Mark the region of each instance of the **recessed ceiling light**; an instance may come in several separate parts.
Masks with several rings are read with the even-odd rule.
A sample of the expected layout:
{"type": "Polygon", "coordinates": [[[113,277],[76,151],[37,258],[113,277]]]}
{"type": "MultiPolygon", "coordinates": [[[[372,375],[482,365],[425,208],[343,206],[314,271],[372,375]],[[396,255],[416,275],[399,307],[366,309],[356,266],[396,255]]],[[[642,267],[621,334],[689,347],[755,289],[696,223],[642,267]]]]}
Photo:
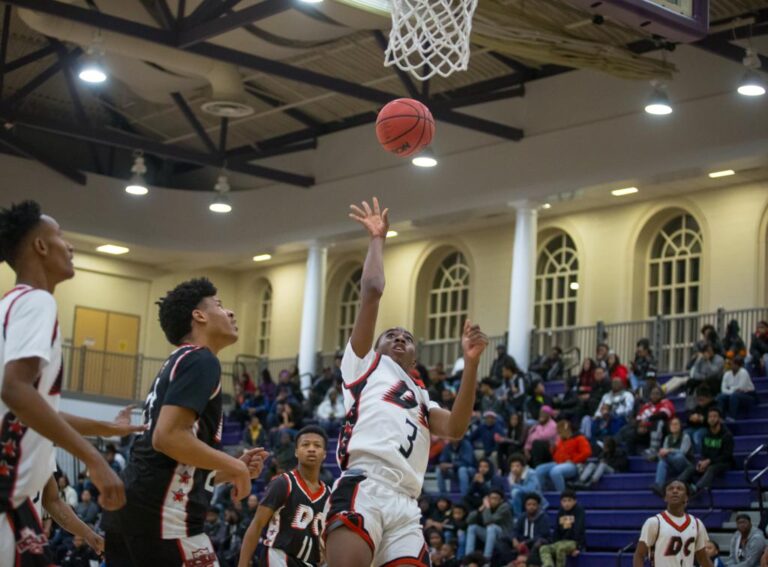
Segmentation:
{"type": "Polygon", "coordinates": [[[95,249],[99,252],[114,255],[121,255],[125,254],[129,252],[129,248],[117,245],[110,244],[106,244],[98,247],[95,249]]]}
{"type": "Polygon", "coordinates": [[[569,288],[574,291],[579,289],[579,283],[577,282],[572,282],[569,284],[569,288]]]}
{"type": "Polygon", "coordinates": [[[717,171],[709,173],[708,176],[711,178],[717,178],[731,176],[735,174],[734,170],[729,169],[727,170],[717,171]]]}
{"type": "Polygon", "coordinates": [[[262,262],[270,260],[272,258],[271,254],[261,254],[253,257],[253,261],[256,262],[262,262]]]}
{"type": "Polygon", "coordinates": [[[387,238],[392,238],[397,237],[399,233],[397,231],[393,230],[389,230],[386,235],[387,238]]]}
{"type": "Polygon", "coordinates": [[[549,203],[545,203],[541,205],[542,210],[543,209],[551,209],[552,205],[549,203]]]}
{"type": "Polygon", "coordinates": [[[623,196],[633,194],[638,192],[640,190],[636,187],[629,187],[625,188],[617,189],[611,191],[611,194],[615,196],[623,196]]]}

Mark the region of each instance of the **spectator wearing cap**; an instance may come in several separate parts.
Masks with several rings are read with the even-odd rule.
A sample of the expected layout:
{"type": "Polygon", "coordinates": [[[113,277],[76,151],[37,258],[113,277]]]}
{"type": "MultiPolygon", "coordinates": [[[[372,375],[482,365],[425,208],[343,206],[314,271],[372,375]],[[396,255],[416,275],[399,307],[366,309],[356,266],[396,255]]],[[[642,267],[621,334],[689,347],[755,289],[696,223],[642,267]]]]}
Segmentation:
{"type": "Polygon", "coordinates": [[[562,420],[556,425],[559,438],[552,453],[552,462],[540,464],[536,468],[536,473],[543,491],[551,483],[557,492],[561,493],[566,489],[565,481],[577,477],[579,472],[579,466],[584,464],[592,454],[590,443],[584,435],[574,433],[570,421],[562,420]]]}
{"type": "Polygon", "coordinates": [[[765,376],[768,372],[768,322],[761,321],[757,324],[755,332],[752,336],[750,344],[749,355],[747,358],[746,365],[756,376],[765,376]]]}
{"type": "Polygon", "coordinates": [[[655,379],[656,375],[656,362],[650,346],[650,341],[646,338],[641,338],[636,344],[636,354],[631,366],[630,381],[632,389],[636,390],[648,379],[655,379]]]}
{"type": "Polygon", "coordinates": [[[504,436],[504,426],[500,421],[496,412],[488,410],[482,414],[482,423],[470,434],[470,440],[476,450],[476,457],[489,459],[496,464],[497,462],[497,448],[496,439],[504,436]]]}
{"type": "Polygon", "coordinates": [[[529,429],[524,447],[524,451],[527,458],[530,459],[532,449],[534,442],[538,441],[545,442],[550,445],[554,444],[557,434],[557,425],[553,419],[555,414],[551,406],[546,405],[541,408],[539,413],[538,422],[529,429]]]}
{"type": "Polygon", "coordinates": [[[515,359],[507,353],[507,347],[504,343],[497,345],[496,350],[497,355],[492,364],[490,372],[490,377],[494,384],[494,388],[498,388],[504,382],[503,369],[505,365],[511,365],[516,375],[519,371],[515,359]]]}
{"type": "MultiPolygon", "coordinates": [[[[715,477],[724,475],[733,464],[734,440],[733,436],[726,426],[722,423],[721,412],[717,406],[713,406],[708,410],[707,417],[708,428],[702,442],[701,459],[696,463],[695,472],[699,477],[691,492],[694,496],[704,490],[710,488],[715,477]]],[[[691,481],[692,471],[688,468],[678,479],[684,482],[691,481]]]]}
{"type": "Polygon", "coordinates": [[[451,486],[455,491],[454,482],[458,482],[459,490],[463,496],[469,492],[470,480],[475,473],[475,459],[473,450],[470,442],[466,437],[459,440],[453,440],[445,446],[440,456],[438,465],[436,469],[436,474],[438,489],[441,494],[447,494],[446,480],[451,480],[451,486]]]}
{"type": "Polygon", "coordinates": [[[749,515],[743,513],[736,515],[736,522],[737,530],[731,538],[729,547],[730,551],[730,556],[725,563],[725,567],[758,567],[760,564],[761,557],[766,546],[766,541],[760,530],[752,525],[751,519],[749,515]]]}
{"type": "Polygon", "coordinates": [[[724,415],[734,419],[745,417],[746,413],[756,404],[757,400],[754,384],[748,372],[743,366],[743,360],[737,356],[731,360],[730,368],[723,377],[721,388],[721,392],[717,397],[717,401],[724,415]]]}
{"type": "Polygon", "coordinates": [[[489,559],[493,556],[496,544],[503,534],[510,532],[513,526],[513,516],[510,507],[504,500],[504,495],[502,490],[494,487],[484,499],[479,509],[470,513],[468,520],[469,527],[467,533],[466,552],[469,556],[475,551],[478,540],[482,540],[484,544],[483,556],[489,559]]]}

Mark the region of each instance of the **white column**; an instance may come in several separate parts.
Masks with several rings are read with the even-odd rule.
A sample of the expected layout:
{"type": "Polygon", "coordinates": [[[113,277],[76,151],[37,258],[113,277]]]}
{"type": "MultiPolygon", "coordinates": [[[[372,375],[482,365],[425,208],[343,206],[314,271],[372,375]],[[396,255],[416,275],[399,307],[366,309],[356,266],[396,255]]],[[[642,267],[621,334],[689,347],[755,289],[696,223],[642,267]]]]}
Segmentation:
{"type": "Polygon", "coordinates": [[[320,343],[320,328],[322,312],[324,283],[325,279],[327,252],[327,248],[323,247],[317,243],[312,243],[309,248],[308,253],[303,304],[298,367],[301,378],[301,388],[306,394],[311,386],[311,377],[316,371],[316,357],[320,343]]]}
{"type": "Polygon", "coordinates": [[[531,332],[533,325],[535,269],[537,230],[537,208],[531,203],[527,201],[516,203],[516,218],[511,279],[510,296],[508,352],[513,356],[520,367],[526,369],[529,363],[531,332]]]}

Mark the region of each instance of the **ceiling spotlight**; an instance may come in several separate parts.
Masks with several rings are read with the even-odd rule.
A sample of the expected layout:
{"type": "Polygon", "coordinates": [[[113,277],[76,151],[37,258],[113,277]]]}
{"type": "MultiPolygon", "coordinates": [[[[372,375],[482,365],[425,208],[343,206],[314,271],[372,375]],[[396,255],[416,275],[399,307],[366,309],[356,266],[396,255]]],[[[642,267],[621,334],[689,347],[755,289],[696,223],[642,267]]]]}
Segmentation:
{"type": "Polygon", "coordinates": [[[253,261],[256,262],[262,262],[270,260],[272,258],[271,254],[261,254],[253,257],[253,261]]]}
{"type": "Polygon", "coordinates": [[[98,33],[87,49],[86,54],[82,61],[78,74],[79,78],[83,81],[92,84],[99,84],[104,82],[109,78],[103,63],[104,50],[101,41],[101,37],[98,33]]]}
{"type": "Polygon", "coordinates": [[[612,196],[623,196],[633,194],[638,192],[640,190],[636,187],[629,187],[625,188],[617,189],[611,191],[612,196]]]}
{"type": "Polygon", "coordinates": [[[230,190],[227,175],[220,175],[214,188],[217,195],[213,202],[209,206],[209,210],[216,213],[225,214],[231,212],[232,208],[228,194],[230,190]]]}
{"type": "Polygon", "coordinates": [[[666,88],[664,84],[658,81],[652,81],[653,89],[652,93],[645,107],[646,112],[653,115],[667,115],[672,113],[673,111],[669,98],[666,92],[666,88]]]}
{"type": "Polygon", "coordinates": [[[435,167],[438,163],[433,150],[427,146],[422,152],[412,159],[412,164],[418,167],[428,168],[435,167]]]}
{"type": "Polygon", "coordinates": [[[125,191],[130,194],[138,196],[146,195],[149,191],[144,176],[147,171],[143,156],[140,151],[135,154],[134,162],[131,169],[132,176],[125,187],[125,191]]]}
{"type": "Polygon", "coordinates": [[[744,96],[761,96],[765,94],[766,90],[765,82],[757,72],[761,67],[761,62],[757,53],[751,48],[747,48],[744,57],[742,61],[747,70],[738,88],[738,93],[744,96]]]}
{"type": "Polygon", "coordinates": [[[579,287],[580,287],[578,282],[571,282],[569,285],[569,289],[575,291],[579,289],[579,287]]]}
{"type": "Polygon", "coordinates": [[[546,210],[551,209],[552,206],[551,203],[545,203],[541,205],[541,208],[546,210]]]}
{"type": "Polygon", "coordinates": [[[121,255],[125,254],[129,252],[129,248],[122,246],[110,244],[106,244],[96,248],[97,251],[100,252],[113,255],[121,255]]]}
{"type": "Polygon", "coordinates": [[[726,170],[718,171],[717,171],[709,173],[708,177],[715,179],[716,178],[726,177],[730,176],[735,175],[735,171],[731,169],[726,170]]]}
{"type": "Polygon", "coordinates": [[[389,230],[386,234],[386,238],[392,238],[397,237],[399,233],[397,231],[393,230],[389,230]]]}
{"type": "Polygon", "coordinates": [[[301,2],[310,4],[319,3],[323,2],[323,0],[301,0],[301,2]]]}

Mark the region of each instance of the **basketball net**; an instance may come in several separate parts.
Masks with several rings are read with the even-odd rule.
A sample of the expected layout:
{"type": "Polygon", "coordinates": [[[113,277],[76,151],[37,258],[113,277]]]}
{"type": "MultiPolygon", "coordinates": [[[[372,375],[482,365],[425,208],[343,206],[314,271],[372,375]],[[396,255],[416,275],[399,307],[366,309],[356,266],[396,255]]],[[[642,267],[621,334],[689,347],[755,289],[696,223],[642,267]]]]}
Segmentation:
{"type": "Polygon", "coordinates": [[[414,75],[418,79],[424,81],[437,74],[446,78],[456,71],[467,71],[470,55],[470,38],[473,16],[479,0],[391,0],[392,27],[385,59],[385,66],[395,66],[414,75]]]}

